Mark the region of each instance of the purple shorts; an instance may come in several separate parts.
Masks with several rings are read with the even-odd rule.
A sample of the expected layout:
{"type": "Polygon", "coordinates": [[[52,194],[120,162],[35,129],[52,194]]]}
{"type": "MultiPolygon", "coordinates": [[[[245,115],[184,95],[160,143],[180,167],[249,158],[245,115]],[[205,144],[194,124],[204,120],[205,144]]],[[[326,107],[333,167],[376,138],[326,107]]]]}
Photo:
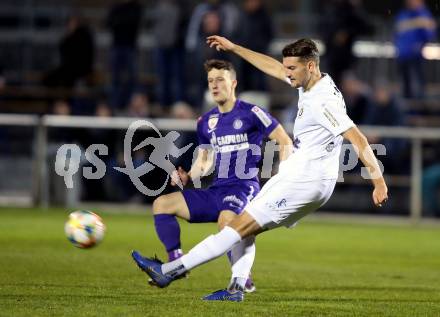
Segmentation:
{"type": "Polygon", "coordinates": [[[257,195],[260,190],[260,185],[256,182],[245,182],[245,183],[229,185],[213,185],[206,189],[202,189],[184,190],[182,193],[189,209],[190,217],[189,223],[198,223],[217,222],[220,212],[224,210],[230,210],[237,214],[240,214],[251,199],[257,195]]]}

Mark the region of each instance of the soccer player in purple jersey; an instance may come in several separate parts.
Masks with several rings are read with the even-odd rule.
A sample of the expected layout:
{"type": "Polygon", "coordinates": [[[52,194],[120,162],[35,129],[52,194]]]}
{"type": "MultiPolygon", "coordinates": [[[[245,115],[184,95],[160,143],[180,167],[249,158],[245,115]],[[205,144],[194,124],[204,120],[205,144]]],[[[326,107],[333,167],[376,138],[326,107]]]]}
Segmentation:
{"type": "MultiPolygon", "coordinates": [[[[261,159],[261,146],[265,137],[275,141],[280,147],[279,157],[281,161],[286,159],[292,147],[292,141],[278,121],[265,111],[255,105],[236,99],[235,92],[237,84],[236,73],[231,63],[220,60],[209,60],[205,64],[208,80],[208,88],[217,106],[200,117],[197,123],[197,130],[199,145],[197,157],[188,173],[179,167],[172,177],[172,185],[175,185],[178,177],[184,186],[192,179],[198,179],[209,171],[214,161],[216,176],[212,185],[206,189],[189,189],[160,196],[153,203],[153,212],[156,231],[159,238],[167,250],[170,262],[184,255],[181,248],[180,229],[176,216],[191,223],[200,223],[217,222],[220,230],[242,212],[244,207],[260,190],[259,179],[252,172],[258,171],[257,165],[261,159]]],[[[230,287],[239,287],[249,292],[256,289],[250,277],[250,272],[255,256],[254,237],[249,237],[230,250],[228,254],[232,267],[232,275],[230,287]]]]}

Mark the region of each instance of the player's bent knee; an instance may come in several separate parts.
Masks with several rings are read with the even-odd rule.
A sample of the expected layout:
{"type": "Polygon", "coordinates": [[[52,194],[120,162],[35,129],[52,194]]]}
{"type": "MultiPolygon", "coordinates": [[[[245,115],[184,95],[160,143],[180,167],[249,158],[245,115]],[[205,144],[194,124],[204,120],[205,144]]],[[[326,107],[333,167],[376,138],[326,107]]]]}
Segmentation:
{"type": "Polygon", "coordinates": [[[224,210],[220,213],[217,223],[219,230],[221,230],[229,223],[238,216],[233,212],[228,210],[224,210]]]}
{"type": "Polygon", "coordinates": [[[245,211],[243,211],[240,215],[236,217],[227,225],[239,233],[242,238],[246,238],[246,237],[254,235],[255,236],[265,231],[266,231],[266,229],[261,227],[250,214],[245,211]]]}
{"type": "Polygon", "coordinates": [[[217,225],[218,227],[219,232],[221,230],[225,227],[226,223],[224,222],[222,222],[218,221],[217,225]]]}
{"type": "Polygon", "coordinates": [[[218,228],[219,231],[223,229],[227,224],[228,222],[225,221],[220,219],[219,217],[217,224],[218,228]]]}
{"type": "Polygon", "coordinates": [[[189,211],[185,201],[181,193],[176,192],[171,194],[163,195],[155,199],[153,203],[153,214],[156,215],[161,214],[165,214],[174,215],[183,219],[188,220],[190,219],[189,211]]]}
{"type": "Polygon", "coordinates": [[[174,210],[170,210],[170,204],[167,198],[167,195],[163,195],[156,198],[153,203],[153,214],[164,214],[162,213],[172,214],[174,210]]]}

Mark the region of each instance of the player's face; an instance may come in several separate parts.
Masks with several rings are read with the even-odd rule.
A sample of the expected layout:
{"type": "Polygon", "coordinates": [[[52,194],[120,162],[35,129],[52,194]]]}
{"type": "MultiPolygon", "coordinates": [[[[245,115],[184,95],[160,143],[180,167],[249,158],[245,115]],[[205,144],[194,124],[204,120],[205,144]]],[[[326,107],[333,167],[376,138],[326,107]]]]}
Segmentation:
{"type": "Polygon", "coordinates": [[[313,65],[312,61],[306,62],[300,61],[299,57],[283,57],[283,63],[286,75],[286,77],[290,79],[292,87],[296,88],[305,87],[311,78],[313,65]]]}
{"type": "Polygon", "coordinates": [[[231,77],[231,73],[227,70],[221,69],[211,69],[208,73],[208,87],[211,94],[214,100],[218,104],[224,104],[235,96],[235,88],[237,84],[237,81],[231,77]]]}

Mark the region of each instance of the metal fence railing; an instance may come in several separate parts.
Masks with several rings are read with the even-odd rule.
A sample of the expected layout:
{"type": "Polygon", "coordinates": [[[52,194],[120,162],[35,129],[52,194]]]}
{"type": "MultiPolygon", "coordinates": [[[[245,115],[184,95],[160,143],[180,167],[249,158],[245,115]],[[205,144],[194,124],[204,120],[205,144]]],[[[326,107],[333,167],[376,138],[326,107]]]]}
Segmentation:
{"type": "MultiPolygon", "coordinates": [[[[37,205],[45,207],[49,205],[48,174],[49,168],[47,159],[48,141],[48,131],[53,128],[65,128],[84,129],[88,128],[99,129],[112,129],[127,130],[131,123],[139,119],[118,117],[112,118],[105,118],[74,116],[63,116],[45,115],[40,117],[32,115],[20,115],[0,114],[0,127],[11,126],[26,126],[35,129],[33,144],[34,142],[32,158],[33,166],[31,201],[33,205],[37,205]]],[[[387,127],[379,126],[361,126],[360,129],[367,135],[404,139],[411,143],[411,166],[409,187],[410,191],[410,216],[413,221],[418,221],[422,215],[422,188],[423,156],[422,145],[424,141],[440,140],[440,128],[387,127]]],[[[196,131],[196,120],[162,119],[146,119],[160,130],[170,131],[174,130],[181,131],[196,131]]],[[[292,131],[293,125],[285,127],[288,131],[292,131]]],[[[142,129],[150,129],[147,125],[142,129]]]]}

